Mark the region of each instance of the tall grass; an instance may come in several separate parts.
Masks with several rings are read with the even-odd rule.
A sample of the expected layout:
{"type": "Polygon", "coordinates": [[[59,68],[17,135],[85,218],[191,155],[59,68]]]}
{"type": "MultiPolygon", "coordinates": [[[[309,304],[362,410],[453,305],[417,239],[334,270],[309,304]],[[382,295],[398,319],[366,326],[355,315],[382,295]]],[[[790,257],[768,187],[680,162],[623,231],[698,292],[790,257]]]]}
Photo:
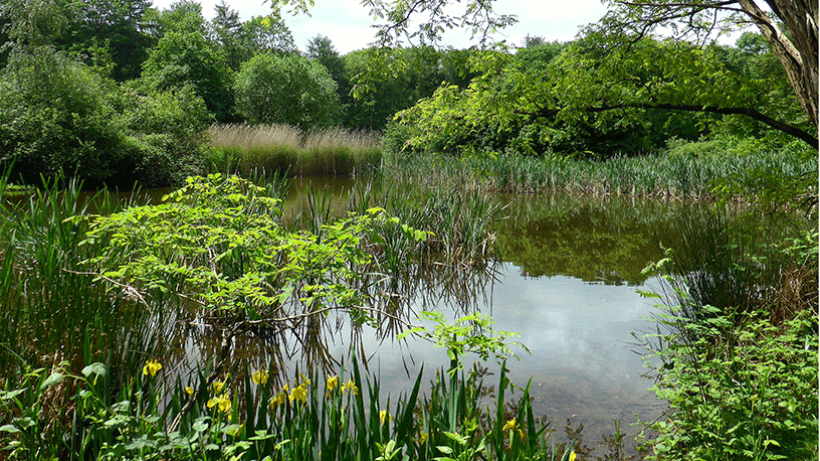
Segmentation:
{"type": "Polygon", "coordinates": [[[489,156],[479,155],[463,158],[448,156],[411,156],[399,158],[394,155],[386,159],[385,171],[421,182],[462,184],[469,188],[503,192],[566,192],[601,195],[626,195],[661,198],[705,198],[714,196],[716,181],[730,179],[740,184],[746,182],[752,184],[755,175],[764,172],[794,178],[816,173],[817,163],[797,153],[765,151],[751,155],[655,155],[635,157],[615,157],[599,161],[550,155],[535,157],[516,155],[489,156]]]}
{"type": "Polygon", "coordinates": [[[209,130],[213,152],[206,161],[207,169],[220,172],[238,173],[245,176],[252,170],[276,171],[302,175],[345,175],[364,172],[377,168],[381,161],[382,153],[380,137],[376,133],[350,131],[339,128],[330,128],[305,133],[295,127],[284,125],[214,125],[209,130]]]}
{"type": "MultiPolygon", "coordinates": [[[[113,375],[120,378],[132,375],[153,351],[172,346],[156,341],[166,333],[158,324],[173,324],[159,317],[149,318],[133,300],[113,294],[106,283],[87,273],[82,261],[94,255],[104,243],[84,241],[91,212],[109,213],[119,210],[133,199],[121,200],[106,191],[89,196],[82,193],[77,182],[70,180],[62,190],[54,180],[20,200],[2,202],[2,215],[0,219],[0,274],[0,367],[7,382],[18,380],[32,368],[50,368],[64,362],[75,374],[84,366],[93,362],[108,363],[113,375]]],[[[122,382],[111,376],[112,387],[122,386],[122,382]]]]}
{"type": "Polygon", "coordinates": [[[448,455],[456,459],[517,460],[522,459],[567,461],[572,454],[572,445],[552,443],[550,424],[534,417],[527,385],[515,400],[507,397],[513,389],[502,368],[497,386],[491,395],[483,383],[484,373],[475,367],[468,374],[440,371],[428,387],[422,385],[422,371],[416,376],[411,392],[392,398],[383,394],[378,377],[363,373],[354,359],[352,370],[341,369],[323,379],[314,371],[306,376],[297,372],[285,387],[269,379],[269,371],[244,369],[241,374],[228,374],[209,386],[204,380],[206,372],[166,388],[161,382],[171,376],[159,362],[153,362],[121,392],[110,392],[105,365],[93,363],[74,376],[61,367],[36,370],[6,391],[0,390],[0,406],[3,410],[5,441],[14,459],[117,460],[122,459],[231,460],[281,459],[290,460],[354,460],[371,461],[397,459],[432,460],[448,455]],[[72,420],[50,418],[49,400],[57,392],[76,404],[67,412],[77,415],[72,420]],[[41,428],[51,425],[53,430],[44,432],[41,428]]]}

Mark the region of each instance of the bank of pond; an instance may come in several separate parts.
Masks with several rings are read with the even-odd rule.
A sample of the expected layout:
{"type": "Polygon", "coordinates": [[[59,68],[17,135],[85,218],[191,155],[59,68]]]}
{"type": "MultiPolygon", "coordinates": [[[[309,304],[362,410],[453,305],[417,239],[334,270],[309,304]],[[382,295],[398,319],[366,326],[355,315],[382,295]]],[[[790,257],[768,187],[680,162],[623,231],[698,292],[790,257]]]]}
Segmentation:
{"type": "Polygon", "coordinates": [[[512,167],[497,159],[439,160],[433,158],[399,162],[390,175],[314,178],[257,174],[252,181],[224,173],[192,178],[180,189],[128,194],[85,193],[71,182],[7,196],[0,225],[0,368],[0,441],[10,459],[607,459],[800,459],[817,451],[817,225],[801,213],[742,203],[693,200],[708,195],[705,188],[636,186],[641,177],[622,159],[605,168],[633,185],[595,185],[575,167],[573,180],[537,169],[560,161],[535,160],[512,167]]]}

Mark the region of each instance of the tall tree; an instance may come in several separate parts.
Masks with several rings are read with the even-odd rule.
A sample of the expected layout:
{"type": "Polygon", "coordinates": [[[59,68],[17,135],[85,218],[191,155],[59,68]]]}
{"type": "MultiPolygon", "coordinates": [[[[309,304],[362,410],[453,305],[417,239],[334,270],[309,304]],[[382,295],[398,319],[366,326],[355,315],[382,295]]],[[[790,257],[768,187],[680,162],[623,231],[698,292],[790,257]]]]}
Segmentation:
{"type": "Polygon", "coordinates": [[[150,5],[150,0],[87,0],[83,2],[72,3],[73,16],[65,32],[60,40],[62,46],[76,53],[86,54],[97,45],[107,47],[114,65],[113,76],[118,82],[139,77],[142,63],[147,57],[147,50],[154,42],[144,29],[143,18],[150,5]]]}

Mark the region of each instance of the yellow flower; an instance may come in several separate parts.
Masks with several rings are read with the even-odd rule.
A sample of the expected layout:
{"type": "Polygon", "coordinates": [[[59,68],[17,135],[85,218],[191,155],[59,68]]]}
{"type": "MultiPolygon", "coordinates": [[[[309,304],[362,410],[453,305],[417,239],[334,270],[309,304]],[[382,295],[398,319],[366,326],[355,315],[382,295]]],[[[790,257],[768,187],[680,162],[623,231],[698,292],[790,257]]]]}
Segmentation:
{"type": "Polygon", "coordinates": [[[232,407],[232,403],[230,399],[227,395],[222,395],[224,396],[221,396],[218,403],[218,407],[219,411],[224,412],[222,413],[229,414],[230,412],[232,407]]]}
{"type": "Polygon", "coordinates": [[[507,421],[505,425],[503,426],[502,431],[511,430],[517,429],[518,425],[516,421],[516,418],[512,418],[511,420],[507,421]]]}
{"type": "Polygon", "coordinates": [[[193,396],[194,394],[194,390],[192,387],[188,386],[186,386],[184,390],[189,396],[193,396]]]}
{"type": "Polygon", "coordinates": [[[232,403],[228,395],[223,395],[221,396],[212,398],[207,402],[206,406],[210,409],[216,407],[220,411],[226,414],[230,413],[232,407],[232,403]]]}
{"type": "Polygon", "coordinates": [[[287,394],[284,392],[279,392],[277,395],[270,400],[269,407],[271,411],[274,411],[276,407],[277,407],[284,404],[287,400],[287,394]]]}
{"type": "Polygon", "coordinates": [[[217,394],[221,392],[225,384],[225,381],[223,381],[215,380],[212,384],[211,386],[214,393],[218,393],[217,394]]]}
{"type": "Polygon", "coordinates": [[[575,454],[574,450],[570,452],[569,461],[576,461],[577,457],[576,452],[575,454]]]}
{"type": "Polygon", "coordinates": [[[162,367],[162,366],[158,361],[154,360],[149,360],[146,364],[143,369],[143,375],[149,375],[153,378],[162,367]]]}
{"type": "Polygon", "coordinates": [[[354,395],[358,395],[359,394],[359,390],[355,383],[350,378],[342,387],[343,391],[351,390],[354,394],[354,395]]]}
{"type": "Polygon", "coordinates": [[[382,410],[379,414],[380,421],[382,425],[384,424],[387,419],[388,422],[392,420],[393,418],[392,416],[388,414],[386,410],[382,410]]]}
{"type": "Polygon", "coordinates": [[[290,394],[289,399],[292,403],[295,400],[305,403],[307,399],[306,383],[305,383],[293,389],[290,394]]]}
{"type": "Polygon", "coordinates": [[[429,434],[425,432],[421,432],[418,437],[418,444],[420,445],[425,443],[428,438],[429,434]]]}
{"type": "Polygon", "coordinates": [[[267,371],[263,370],[259,370],[253,373],[252,378],[253,382],[257,384],[258,385],[263,385],[267,383],[269,377],[269,373],[267,371]]]}
{"type": "Polygon", "coordinates": [[[330,377],[327,378],[326,386],[328,391],[332,391],[338,386],[339,382],[339,377],[337,374],[336,376],[330,377]]]}

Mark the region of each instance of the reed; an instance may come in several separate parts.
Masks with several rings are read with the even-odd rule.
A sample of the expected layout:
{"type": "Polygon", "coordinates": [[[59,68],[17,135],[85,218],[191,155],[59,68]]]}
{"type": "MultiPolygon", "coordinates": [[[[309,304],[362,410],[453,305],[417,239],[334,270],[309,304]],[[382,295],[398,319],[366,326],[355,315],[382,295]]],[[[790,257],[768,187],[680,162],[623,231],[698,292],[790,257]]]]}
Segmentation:
{"type": "Polygon", "coordinates": [[[721,181],[750,185],[746,188],[731,192],[736,195],[757,193],[753,186],[762,172],[784,178],[799,178],[816,173],[816,162],[801,154],[788,151],[765,151],[752,155],[659,155],[632,157],[618,156],[603,160],[572,158],[546,154],[539,157],[512,155],[491,156],[478,155],[462,158],[441,155],[402,157],[389,156],[386,160],[385,172],[405,179],[428,184],[460,184],[467,188],[491,191],[524,193],[564,191],[574,193],[600,195],[625,195],[660,198],[714,198],[721,181]]]}
{"type": "Polygon", "coordinates": [[[345,175],[364,172],[377,168],[381,161],[381,139],[375,133],[345,130],[341,128],[329,128],[305,133],[295,127],[284,125],[214,125],[209,130],[213,152],[206,162],[208,170],[246,175],[253,169],[262,169],[269,172],[277,171],[303,175],[326,175],[330,174],[345,175]]]}

